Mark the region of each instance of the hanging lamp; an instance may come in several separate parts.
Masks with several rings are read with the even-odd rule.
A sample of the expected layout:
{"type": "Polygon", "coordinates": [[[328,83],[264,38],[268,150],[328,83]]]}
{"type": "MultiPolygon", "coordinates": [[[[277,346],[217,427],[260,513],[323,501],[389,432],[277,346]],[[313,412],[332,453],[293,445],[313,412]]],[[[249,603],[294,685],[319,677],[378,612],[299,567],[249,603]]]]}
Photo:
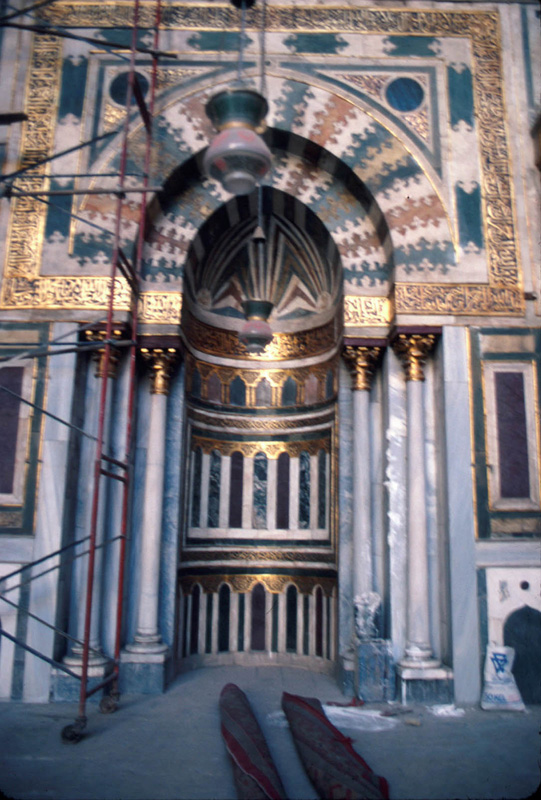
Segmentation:
{"type": "Polygon", "coordinates": [[[246,348],[247,352],[253,355],[261,354],[265,348],[273,340],[273,332],[268,319],[275,305],[270,300],[264,299],[265,291],[264,287],[265,281],[265,260],[266,238],[263,228],[261,186],[259,192],[259,217],[258,224],[252,236],[252,240],[256,248],[258,260],[258,280],[257,289],[252,297],[243,301],[242,306],[244,314],[246,320],[238,334],[239,342],[246,348]]]}
{"type": "Polygon", "coordinates": [[[248,353],[253,354],[260,354],[272,340],[273,334],[271,327],[267,321],[270,314],[273,308],[273,304],[268,301],[252,299],[242,302],[242,306],[246,320],[238,334],[239,342],[244,345],[248,353]]]}
{"type": "MultiPolygon", "coordinates": [[[[264,119],[268,110],[268,105],[263,95],[252,89],[241,86],[238,88],[222,91],[212,97],[206,105],[205,111],[218,133],[207,149],[203,159],[203,167],[208,176],[220,182],[229,193],[238,195],[247,194],[254,190],[271,167],[271,155],[270,150],[258,134],[264,127],[264,119]]],[[[243,11],[243,21],[240,41],[238,79],[239,83],[243,83],[241,71],[244,41],[244,11],[254,5],[255,0],[231,0],[232,4],[243,11]]]]}

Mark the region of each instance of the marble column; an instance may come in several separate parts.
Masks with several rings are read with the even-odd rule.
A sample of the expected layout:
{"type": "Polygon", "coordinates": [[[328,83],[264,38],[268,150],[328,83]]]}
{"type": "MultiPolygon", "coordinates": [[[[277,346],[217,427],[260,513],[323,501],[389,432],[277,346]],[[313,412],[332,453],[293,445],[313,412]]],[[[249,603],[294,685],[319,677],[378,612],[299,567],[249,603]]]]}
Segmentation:
{"type": "Polygon", "coordinates": [[[356,606],[360,602],[360,598],[372,592],[373,585],[372,531],[371,516],[371,455],[370,432],[370,390],[373,376],[381,351],[381,347],[369,346],[346,346],[344,354],[352,373],[353,411],[353,594],[356,606]]]}
{"type": "Polygon", "coordinates": [[[151,381],[151,403],[149,419],[149,433],[144,490],[144,500],[141,549],[140,554],[140,582],[138,595],[137,624],[134,642],[127,645],[126,651],[141,654],[164,653],[168,648],[162,641],[159,629],[158,614],[162,515],[165,462],[167,398],[169,391],[169,376],[177,354],[174,348],[165,350],[160,348],[150,349],[143,348],[141,352],[150,367],[151,381]]]}
{"type": "Polygon", "coordinates": [[[427,528],[425,485],[426,479],[424,441],[424,394],[423,389],[425,360],[435,344],[436,336],[432,334],[403,333],[397,336],[393,343],[395,351],[401,359],[406,374],[407,436],[407,631],[405,653],[400,663],[402,667],[425,670],[439,666],[439,661],[433,655],[430,639],[427,528]]]}
{"type": "MultiPolygon", "coordinates": [[[[102,547],[106,533],[107,489],[105,481],[101,478],[96,526],[96,549],[95,554],[89,639],[89,676],[94,677],[100,675],[108,661],[108,657],[102,652],[101,631],[101,613],[104,547],[102,547]]],[[[106,370],[107,385],[103,427],[102,452],[107,454],[112,402],[120,353],[110,347],[107,367],[105,361],[105,348],[101,348],[92,354],[95,365],[95,377],[100,382],[96,392],[88,392],[92,395],[86,426],[88,432],[95,435],[99,425],[99,420],[101,389],[106,370]]],[[[82,642],[84,638],[86,610],[86,585],[88,574],[88,556],[76,561],[76,580],[78,596],[76,638],[82,642]]],[[[83,660],[83,644],[74,644],[71,653],[63,659],[67,666],[80,668],[83,660]]],[[[93,441],[88,448],[83,445],[83,455],[81,459],[83,481],[88,479],[89,464],[84,462],[87,457],[93,465],[96,454],[96,446],[93,441]]],[[[91,482],[84,512],[87,525],[82,533],[88,536],[92,511],[93,493],[95,488],[91,482]]],[[[103,330],[87,330],[84,335],[88,342],[103,342],[107,333],[103,330]]],[[[123,334],[122,330],[113,330],[113,338],[122,339],[123,334]]],[[[71,699],[63,694],[60,686],[58,699],[71,699]]],[[[84,550],[88,549],[88,541],[80,547],[84,550]]]]}

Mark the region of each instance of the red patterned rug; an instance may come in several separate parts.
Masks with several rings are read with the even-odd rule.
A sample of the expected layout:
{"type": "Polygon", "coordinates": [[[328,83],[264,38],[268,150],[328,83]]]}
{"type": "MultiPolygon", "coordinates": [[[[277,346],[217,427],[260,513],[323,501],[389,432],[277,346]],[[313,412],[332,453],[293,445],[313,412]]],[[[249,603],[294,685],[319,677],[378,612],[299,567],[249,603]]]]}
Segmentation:
{"type": "Polygon", "coordinates": [[[236,684],[228,683],[222,690],[220,696],[221,731],[227,749],[232,759],[234,779],[240,800],[285,800],[286,795],[263,734],[246,696],[236,684]]]}
{"type": "Polygon", "coordinates": [[[286,715],[301,760],[308,775],[320,797],[326,800],[388,800],[389,790],[386,779],[375,774],[352,746],[351,739],[345,736],[328,720],[318,699],[302,697],[284,692],[282,696],[282,707],[286,715]]]}

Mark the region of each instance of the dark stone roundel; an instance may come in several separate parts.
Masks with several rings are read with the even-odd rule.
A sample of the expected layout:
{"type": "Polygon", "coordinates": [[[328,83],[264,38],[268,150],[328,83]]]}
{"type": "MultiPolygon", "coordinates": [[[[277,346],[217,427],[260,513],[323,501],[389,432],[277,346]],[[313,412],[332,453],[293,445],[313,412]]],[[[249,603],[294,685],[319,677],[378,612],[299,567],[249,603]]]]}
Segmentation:
{"type": "MultiPolygon", "coordinates": [[[[127,96],[129,72],[123,72],[116,76],[111,83],[109,90],[110,95],[113,101],[120,105],[125,105],[127,96]]],[[[136,74],[143,96],[145,96],[149,88],[149,84],[147,78],[142,74],[138,72],[136,74]]],[[[132,96],[132,104],[135,103],[135,98],[132,96]]]]}
{"type": "Polygon", "coordinates": [[[403,77],[394,80],[386,87],[386,97],[387,101],[392,108],[402,112],[409,112],[416,109],[422,104],[424,97],[424,92],[423,88],[419,82],[411,78],[403,77]]]}

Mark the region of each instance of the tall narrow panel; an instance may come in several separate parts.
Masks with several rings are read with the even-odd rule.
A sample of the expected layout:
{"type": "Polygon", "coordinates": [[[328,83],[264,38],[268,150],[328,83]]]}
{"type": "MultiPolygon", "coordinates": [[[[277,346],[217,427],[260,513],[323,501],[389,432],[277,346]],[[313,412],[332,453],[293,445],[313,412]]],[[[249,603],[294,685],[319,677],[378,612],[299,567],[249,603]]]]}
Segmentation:
{"type": "Polygon", "coordinates": [[[220,486],[221,482],[221,455],[216,451],[211,452],[210,466],[209,487],[208,510],[208,528],[216,528],[219,524],[220,486]]]}
{"type": "Polygon", "coordinates": [[[277,472],[277,498],[276,521],[276,528],[285,530],[289,528],[289,492],[290,468],[289,455],[286,453],[281,453],[278,459],[277,472]]]}
{"type": "Polygon", "coordinates": [[[253,526],[257,529],[265,529],[267,526],[267,459],[264,453],[257,453],[254,459],[253,498],[253,526]]]}
{"type": "Polygon", "coordinates": [[[495,376],[496,400],[498,427],[499,468],[500,476],[500,489],[502,498],[512,498],[529,497],[530,492],[529,481],[528,452],[527,432],[523,372],[497,372],[495,376]]]}
{"type": "MultiPolygon", "coordinates": [[[[18,398],[0,390],[0,494],[11,494],[13,490],[17,439],[20,402],[18,398]]],[[[0,387],[5,387],[16,394],[21,395],[23,368],[17,367],[4,367],[0,374],[0,387]]]]}
{"type": "Polygon", "coordinates": [[[242,512],[243,490],[243,456],[241,452],[236,451],[232,454],[231,461],[230,496],[229,517],[229,527],[238,528],[242,527],[242,512]]]}
{"type": "Polygon", "coordinates": [[[306,529],[310,527],[310,455],[304,450],[300,456],[299,489],[299,528],[306,529]]]}

